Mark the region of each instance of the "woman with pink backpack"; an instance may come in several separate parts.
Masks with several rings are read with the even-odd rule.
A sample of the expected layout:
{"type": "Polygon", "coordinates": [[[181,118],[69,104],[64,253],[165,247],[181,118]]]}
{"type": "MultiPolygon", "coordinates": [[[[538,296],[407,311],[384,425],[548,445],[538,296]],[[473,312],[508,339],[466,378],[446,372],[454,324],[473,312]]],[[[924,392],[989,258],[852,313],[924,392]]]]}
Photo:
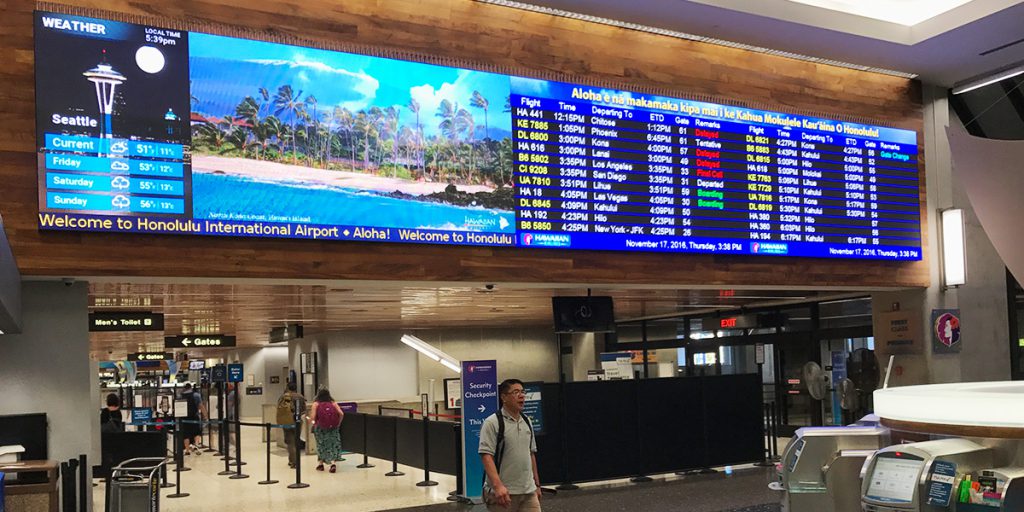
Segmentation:
{"type": "Polygon", "coordinates": [[[330,473],[336,473],[335,462],[341,460],[342,452],[340,434],[340,426],[344,416],[343,413],[326,388],[321,388],[317,394],[311,409],[310,421],[313,427],[313,431],[317,444],[317,450],[319,465],[315,468],[319,471],[324,471],[324,465],[330,463],[330,473]]]}

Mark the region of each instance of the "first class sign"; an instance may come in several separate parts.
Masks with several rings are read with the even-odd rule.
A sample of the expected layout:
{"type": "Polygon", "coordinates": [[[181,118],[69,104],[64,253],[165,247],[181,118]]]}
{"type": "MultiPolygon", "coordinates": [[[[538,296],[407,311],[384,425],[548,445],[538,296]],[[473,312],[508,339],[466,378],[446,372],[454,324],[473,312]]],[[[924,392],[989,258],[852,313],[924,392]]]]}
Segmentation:
{"type": "Polygon", "coordinates": [[[211,348],[236,347],[236,337],[224,335],[180,335],[178,336],[165,336],[165,348],[169,349],[174,348],[211,348]]]}
{"type": "Polygon", "coordinates": [[[89,314],[89,332],[131,331],[164,331],[164,314],[148,312],[98,312],[89,314]]]}

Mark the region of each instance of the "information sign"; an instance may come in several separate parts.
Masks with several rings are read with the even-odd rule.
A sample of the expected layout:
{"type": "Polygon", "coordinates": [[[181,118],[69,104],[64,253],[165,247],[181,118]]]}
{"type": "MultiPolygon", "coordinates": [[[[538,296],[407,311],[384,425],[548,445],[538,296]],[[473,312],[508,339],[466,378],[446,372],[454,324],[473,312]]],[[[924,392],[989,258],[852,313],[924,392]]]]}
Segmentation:
{"type": "Polygon", "coordinates": [[[482,496],[483,470],[481,459],[478,452],[481,431],[484,420],[498,410],[499,404],[496,360],[484,360],[482,361],[463,361],[461,376],[463,403],[462,413],[463,453],[463,488],[466,498],[480,504],[482,496]]]}
{"type": "Polygon", "coordinates": [[[243,365],[240,363],[227,364],[227,372],[228,382],[233,382],[235,383],[243,381],[243,365]]]}
{"type": "Polygon", "coordinates": [[[524,384],[524,390],[526,393],[524,407],[522,412],[530,419],[531,425],[535,433],[539,435],[544,433],[544,423],[542,401],[542,382],[530,382],[524,384]]]}

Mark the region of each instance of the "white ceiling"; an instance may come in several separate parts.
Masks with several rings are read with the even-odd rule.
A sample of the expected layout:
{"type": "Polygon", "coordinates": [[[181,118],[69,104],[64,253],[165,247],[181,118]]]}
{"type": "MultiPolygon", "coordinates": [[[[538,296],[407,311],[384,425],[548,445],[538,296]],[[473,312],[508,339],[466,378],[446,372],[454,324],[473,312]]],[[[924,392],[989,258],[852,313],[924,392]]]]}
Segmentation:
{"type": "Polygon", "coordinates": [[[889,0],[890,8],[865,13],[866,5],[880,2],[844,0],[630,0],[526,0],[530,4],[785,51],[857,64],[918,74],[924,82],[948,86],[1024,60],[1024,42],[984,55],[979,54],[1024,38],[1024,1],[1002,0],[889,0]],[[895,23],[842,11],[838,7],[856,13],[901,20],[895,23]],[[907,8],[923,21],[908,26],[907,8]]]}

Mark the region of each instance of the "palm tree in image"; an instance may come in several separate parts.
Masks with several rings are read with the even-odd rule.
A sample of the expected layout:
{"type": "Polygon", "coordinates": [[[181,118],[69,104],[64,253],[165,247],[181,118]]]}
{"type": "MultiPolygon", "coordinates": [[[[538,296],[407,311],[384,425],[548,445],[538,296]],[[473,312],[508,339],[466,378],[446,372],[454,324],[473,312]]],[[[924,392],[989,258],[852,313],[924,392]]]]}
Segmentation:
{"type": "MultiPolygon", "coordinates": [[[[313,134],[317,135],[319,131],[319,119],[317,113],[317,108],[318,100],[312,94],[308,94],[304,100],[305,108],[308,114],[308,107],[311,105],[313,110],[312,117],[306,116],[307,121],[306,130],[306,147],[307,159],[314,156],[310,155],[309,146],[311,142],[309,131],[308,119],[313,121],[313,134]]],[[[313,141],[313,147],[318,147],[317,143],[313,141]]]]}
{"type": "Polygon", "coordinates": [[[475,122],[471,113],[464,108],[460,108],[456,114],[458,120],[458,124],[467,134],[467,147],[469,159],[469,168],[466,179],[472,183],[476,171],[475,150],[475,122]]]}
{"type": "Polygon", "coordinates": [[[376,132],[375,124],[370,114],[365,111],[361,111],[355,116],[354,126],[356,133],[361,135],[363,146],[363,166],[364,171],[370,171],[370,145],[371,135],[375,136],[376,132]]]}
{"type": "Polygon", "coordinates": [[[271,115],[257,122],[252,128],[258,149],[257,150],[257,160],[261,155],[265,157],[268,150],[272,148],[280,152],[282,148],[273,140],[280,137],[283,127],[279,119],[275,116],[271,115]]]}
{"type": "Polygon", "coordinates": [[[471,97],[470,102],[472,106],[483,110],[484,114],[484,121],[485,135],[484,140],[489,138],[488,112],[489,106],[489,101],[478,91],[474,90],[471,97]]]}
{"type": "Polygon", "coordinates": [[[353,135],[355,128],[355,119],[350,110],[340,107],[335,107],[332,113],[332,119],[338,126],[338,135],[344,134],[348,141],[350,150],[350,166],[351,170],[355,171],[354,160],[356,154],[355,141],[353,135]]]}
{"type": "Polygon", "coordinates": [[[399,116],[399,111],[397,106],[390,106],[385,110],[385,114],[387,126],[387,133],[392,139],[391,162],[393,166],[393,176],[397,176],[397,155],[399,143],[399,125],[400,121],[399,116]]]}
{"type": "MultiPolygon", "coordinates": [[[[235,107],[235,116],[246,123],[246,130],[247,139],[244,144],[247,146],[254,142],[250,137],[255,138],[254,128],[260,121],[259,116],[260,106],[252,96],[247,96],[235,107]]],[[[257,151],[256,156],[259,160],[259,152],[257,151]]]]}
{"type": "Polygon", "coordinates": [[[290,85],[281,85],[274,98],[273,102],[275,109],[275,115],[283,119],[285,115],[290,116],[290,132],[293,156],[293,164],[297,164],[297,153],[295,131],[295,122],[303,110],[302,91],[295,93],[290,85]]]}
{"type": "Polygon", "coordinates": [[[445,98],[440,104],[435,115],[442,119],[438,126],[439,130],[447,139],[450,145],[451,162],[453,167],[457,167],[459,137],[462,130],[460,126],[461,121],[458,115],[459,108],[457,104],[452,102],[445,98]]]}
{"type": "Polygon", "coordinates": [[[415,141],[414,141],[416,152],[415,160],[419,164],[421,174],[425,174],[423,154],[422,155],[423,132],[420,118],[421,104],[415,99],[412,97],[406,107],[415,115],[416,123],[415,127],[416,133],[415,141]]]}

